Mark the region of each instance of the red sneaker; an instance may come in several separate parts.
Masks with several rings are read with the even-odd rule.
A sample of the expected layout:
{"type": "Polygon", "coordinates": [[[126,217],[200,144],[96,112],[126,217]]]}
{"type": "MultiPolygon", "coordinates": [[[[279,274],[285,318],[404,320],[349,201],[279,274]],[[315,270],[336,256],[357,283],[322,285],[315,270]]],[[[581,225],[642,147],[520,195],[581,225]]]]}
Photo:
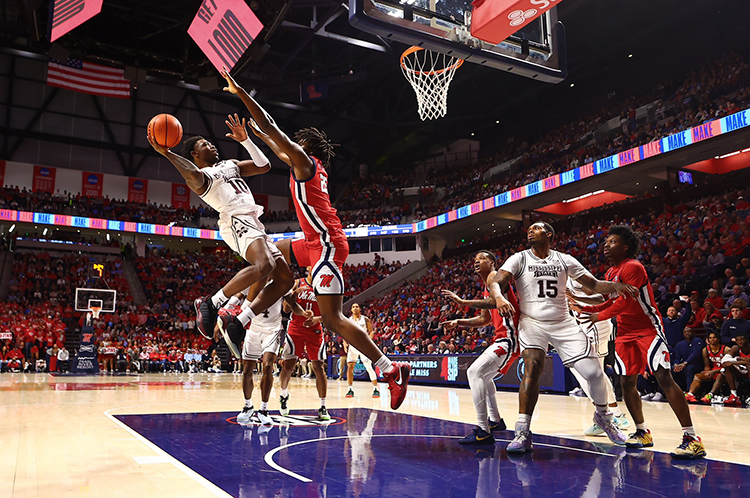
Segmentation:
{"type": "Polygon", "coordinates": [[[230,304],[218,309],[218,316],[231,316],[235,317],[239,315],[242,310],[241,306],[230,304]]]}
{"type": "Polygon", "coordinates": [[[405,398],[407,390],[410,373],[410,365],[402,362],[393,362],[394,369],[389,373],[384,373],[383,376],[387,382],[391,397],[390,404],[392,409],[395,410],[399,408],[403,402],[405,398]]]}
{"type": "Polygon", "coordinates": [[[686,401],[689,403],[698,403],[698,399],[691,393],[689,392],[685,394],[686,401]]]}
{"type": "Polygon", "coordinates": [[[738,396],[732,394],[727,398],[725,399],[724,404],[725,406],[736,407],[742,407],[742,403],[738,396]]]}

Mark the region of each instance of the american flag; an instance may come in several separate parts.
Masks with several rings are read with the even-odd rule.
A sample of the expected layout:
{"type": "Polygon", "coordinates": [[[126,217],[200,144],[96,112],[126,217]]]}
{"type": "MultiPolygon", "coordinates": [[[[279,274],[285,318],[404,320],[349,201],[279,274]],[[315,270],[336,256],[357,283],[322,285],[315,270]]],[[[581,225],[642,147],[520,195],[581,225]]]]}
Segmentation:
{"type": "Polygon", "coordinates": [[[130,98],[130,81],[124,78],[124,70],[86,62],[76,59],[68,59],[67,63],[63,64],[51,58],[48,67],[47,84],[67,89],[101,96],[121,98],[130,98]]]}

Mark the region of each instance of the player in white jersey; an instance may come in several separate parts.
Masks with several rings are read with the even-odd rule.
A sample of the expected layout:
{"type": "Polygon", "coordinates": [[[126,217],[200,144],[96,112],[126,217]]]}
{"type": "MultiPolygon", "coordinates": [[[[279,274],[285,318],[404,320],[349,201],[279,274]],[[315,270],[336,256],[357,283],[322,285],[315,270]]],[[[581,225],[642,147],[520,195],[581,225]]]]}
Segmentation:
{"type": "Polygon", "coordinates": [[[619,294],[625,296],[635,296],[638,291],[635,287],[621,283],[596,280],[574,257],[549,249],[554,236],[554,230],[548,223],[538,222],[529,227],[527,234],[532,249],[519,252],[508,258],[494,277],[488,280],[489,290],[503,316],[510,317],[514,311],[513,307],[503,296],[503,292],[507,292],[510,282],[514,280],[520,309],[519,336],[525,370],[519,391],[519,418],[515,428],[515,437],[505,450],[512,453],[522,453],[532,449],[530,422],[539,394],[539,383],[549,343],[555,348],[564,365],[576,369],[589,384],[591,396],[596,407],[594,420],[615,444],[624,444],[628,437],[615,425],[607,400],[606,380],[587,335],[569,312],[565,291],[568,276],[600,294],[619,294]]]}
{"type": "MultiPolygon", "coordinates": [[[[605,297],[589,290],[572,278],[568,277],[566,292],[567,299],[575,318],[592,341],[594,346],[594,351],[599,360],[601,367],[604,372],[604,358],[609,354],[609,345],[614,328],[612,322],[608,320],[592,323],[589,315],[581,314],[579,306],[600,304],[606,301],[605,297]]],[[[628,428],[630,424],[626,416],[619,408],[611,381],[605,374],[608,404],[615,417],[615,423],[622,429],[628,428]]],[[[584,392],[589,396],[590,389],[587,382],[576,369],[571,369],[571,373],[575,376],[584,392]]],[[[594,424],[583,432],[587,436],[597,436],[604,435],[604,431],[596,424],[594,424]]]]}
{"type": "MultiPolygon", "coordinates": [[[[262,361],[263,368],[260,381],[261,399],[260,409],[257,413],[261,424],[268,425],[273,423],[268,411],[268,404],[273,384],[273,372],[277,357],[284,343],[285,333],[282,323],[282,301],[286,302],[294,313],[306,317],[311,317],[313,312],[302,310],[295,300],[290,290],[283,298],[278,300],[254,318],[245,333],[242,352],[243,374],[243,392],[245,400],[245,405],[237,417],[237,423],[248,423],[254,412],[252,397],[254,387],[253,380],[253,373],[257,362],[262,361]]],[[[243,303],[241,308],[247,308],[255,296],[251,292],[243,303]]],[[[267,286],[273,285],[270,281],[267,286]]]]}
{"type": "MultiPolygon", "coordinates": [[[[250,154],[251,160],[220,160],[217,148],[203,137],[195,136],[184,141],[181,156],[160,145],[149,135],[148,139],[153,148],[171,162],[184,178],[188,187],[219,213],[219,230],[226,244],[251,264],[239,272],[214,295],[196,299],[195,304],[198,330],[207,338],[213,338],[219,310],[229,304],[230,297],[243,291],[254,284],[263,289],[249,306],[236,317],[244,327],[258,314],[280,299],[293,285],[293,276],[281,253],[266,235],[264,225],[258,220],[264,209],[257,204],[244,178],[268,172],[271,167],[268,158],[249,140],[246,129],[246,121],[235,114],[226,121],[231,132],[226,135],[242,144],[250,154]],[[264,288],[260,287],[268,279],[272,279],[272,284],[264,288]]],[[[239,359],[244,336],[244,329],[231,335],[219,323],[219,328],[231,352],[239,359]]]]}
{"type": "MultiPolygon", "coordinates": [[[[373,386],[372,398],[379,398],[380,394],[378,388],[377,376],[372,365],[372,361],[355,348],[350,344],[344,340],[344,347],[347,348],[347,380],[349,389],[346,395],[347,398],[354,397],[353,384],[353,375],[356,362],[361,359],[373,386]]],[[[375,335],[371,320],[368,317],[361,314],[361,307],[355,302],[351,307],[351,320],[364,329],[373,340],[375,335]]]]}
{"type": "Polygon", "coordinates": [[[347,439],[345,439],[345,458],[348,469],[348,476],[346,496],[358,497],[362,495],[365,485],[372,477],[376,462],[376,458],[371,446],[373,433],[378,415],[378,411],[371,411],[367,420],[365,428],[361,433],[356,430],[356,413],[351,408],[347,414],[347,439]]]}

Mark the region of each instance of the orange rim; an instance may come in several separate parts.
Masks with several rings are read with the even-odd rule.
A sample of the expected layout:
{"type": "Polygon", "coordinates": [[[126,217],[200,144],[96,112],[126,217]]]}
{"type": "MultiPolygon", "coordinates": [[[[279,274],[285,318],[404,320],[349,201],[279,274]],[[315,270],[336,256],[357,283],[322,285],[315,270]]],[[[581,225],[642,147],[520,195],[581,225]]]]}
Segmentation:
{"type": "Polygon", "coordinates": [[[403,69],[412,73],[416,75],[436,75],[441,74],[447,71],[457,69],[463,64],[464,60],[462,59],[457,59],[454,63],[447,67],[440,69],[429,71],[415,71],[405,65],[404,60],[408,56],[421,50],[425,50],[424,48],[416,46],[411,46],[401,54],[400,63],[403,69]]]}

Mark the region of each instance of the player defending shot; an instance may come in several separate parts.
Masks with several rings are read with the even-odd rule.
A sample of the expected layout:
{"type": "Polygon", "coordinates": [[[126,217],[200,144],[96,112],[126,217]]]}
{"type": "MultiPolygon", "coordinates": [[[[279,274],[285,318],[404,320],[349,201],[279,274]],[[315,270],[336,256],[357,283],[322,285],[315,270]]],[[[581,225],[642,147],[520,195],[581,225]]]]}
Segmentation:
{"type": "MultiPolygon", "coordinates": [[[[280,415],[285,416],[290,414],[288,386],[295,367],[302,353],[306,351],[316,378],[316,387],[320,400],[320,407],[318,411],[318,420],[326,421],[331,419],[326,407],[327,383],[327,378],[324,367],[326,356],[324,336],[320,324],[322,320],[314,291],[311,284],[312,272],[308,266],[308,273],[305,279],[300,279],[295,283],[293,294],[293,300],[296,306],[305,311],[305,317],[295,312],[289,323],[283,353],[283,363],[280,375],[280,415]]],[[[284,309],[294,310],[291,300],[284,303],[284,309]]]]}
{"type": "Polygon", "coordinates": [[[596,280],[574,257],[549,249],[555,234],[552,226],[544,222],[537,222],[528,227],[527,236],[531,248],[511,255],[488,282],[490,292],[502,316],[509,318],[515,309],[502,295],[508,291],[513,278],[519,298],[519,342],[522,348],[525,371],[519,390],[519,418],[515,428],[515,437],[508,445],[506,450],[511,453],[522,453],[532,449],[530,426],[531,417],[539,396],[539,384],[549,343],[555,348],[565,366],[576,369],[590,386],[590,395],[596,407],[594,421],[615,444],[624,444],[628,437],[615,425],[613,413],[609,409],[605,376],[593,351],[587,335],[569,312],[565,291],[568,276],[600,294],[637,295],[637,289],[627,284],[596,280]]]}
{"type": "MultiPolygon", "coordinates": [[[[493,324],[495,331],[493,342],[468,369],[467,375],[473,400],[477,414],[477,425],[469,435],[459,440],[460,444],[470,445],[495,444],[492,432],[506,430],[506,425],[498,410],[494,380],[497,375],[504,375],[519,356],[516,327],[517,313],[511,318],[505,318],[500,315],[485,283],[495,275],[497,261],[494,254],[483,250],[474,257],[474,270],[485,286],[482,300],[465,300],[449,290],[443,290],[442,295],[463,306],[468,306],[481,309],[480,315],[467,319],[453,319],[442,324],[446,330],[451,330],[459,326],[474,328],[493,324]]],[[[516,310],[518,305],[513,289],[509,287],[507,293],[507,299],[516,310]]]]}
{"type": "MultiPolygon", "coordinates": [[[[297,217],[305,236],[304,240],[296,241],[293,248],[290,241],[279,246],[288,262],[296,262],[301,266],[312,266],[312,285],[316,295],[323,322],[327,329],[339,335],[370,359],[383,373],[391,394],[390,407],[396,410],[405,399],[410,372],[409,364],[400,362],[394,363],[380,351],[364,329],[343,315],[343,296],[345,288],[342,267],[349,253],[347,239],[328,193],[328,176],[325,168],[333,155],[333,147],[324,133],[314,128],[301,129],[294,136],[294,140],[281,131],[267,112],[224,70],[222,74],[227,83],[225,91],[238,95],[249,111],[254,121],[252,129],[290,168],[290,187],[297,217]]],[[[228,327],[240,327],[239,323],[228,323],[228,327]]]]}
{"type": "Polygon", "coordinates": [[[653,447],[653,440],[644,420],[641,399],[637,390],[637,376],[648,369],[655,376],[683,430],[683,441],[671,454],[673,458],[684,459],[704,458],[706,453],[702,442],[694,430],[688,405],[683,393],[672,377],[670,359],[661,316],[656,306],[652,288],[645,269],[641,263],[633,258],[638,254],[639,239],[631,228],[621,225],[611,226],[604,244],[604,255],[615,265],[606,272],[607,279],[634,286],[638,292],[634,299],[627,299],[622,296],[608,299],[605,303],[595,306],[583,307],[581,311],[590,313],[593,323],[617,317],[616,354],[616,372],[620,374],[625,403],[636,425],[636,430],[626,442],[626,446],[633,448],[653,447]]]}
{"type": "MultiPolygon", "coordinates": [[[[306,318],[312,317],[312,313],[304,310],[298,306],[290,292],[254,318],[247,329],[244,340],[242,354],[244,407],[237,417],[237,423],[248,423],[254,412],[252,397],[254,387],[253,382],[253,373],[257,362],[262,361],[263,367],[260,381],[261,399],[260,410],[256,413],[262,425],[269,425],[273,423],[268,411],[268,404],[273,384],[273,373],[277,356],[284,343],[284,331],[282,323],[282,302],[289,306],[294,315],[306,318]]],[[[242,304],[242,308],[248,308],[254,296],[251,290],[247,300],[242,304]]]]}
{"type": "MultiPolygon", "coordinates": [[[[380,393],[378,389],[377,375],[372,366],[372,362],[367,357],[363,355],[351,344],[345,343],[347,350],[347,380],[349,389],[345,396],[348,398],[354,397],[353,384],[353,376],[356,363],[360,358],[367,372],[373,387],[372,398],[380,398],[380,393]]],[[[370,338],[374,340],[374,331],[371,320],[368,317],[361,314],[361,307],[355,302],[351,307],[351,320],[362,328],[366,330],[370,338]]]]}
{"type": "Polygon", "coordinates": [[[263,279],[270,278],[274,282],[262,290],[251,305],[236,317],[240,327],[233,331],[236,337],[230,337],[227,330],[220,329],[234,357],[240,358],[245,327],[257,313],[261,313],[283,296],[293,285],[293,276],[281,253],[266,235],[264,225],[258,220],[264,209],[256,203],[248,185],[243,178],[265,173],[270,170],[270,161],[248,138],[244,122],[235,115],[226,121],[231,131],[228,135],[241,143],[250,154],[251,160],[220,160],[216,147],[203,137],[195,136],[184,141],[181,157],[158,143],[149,135],[148,140],[154,149],[170,161],[184,178],[188,187],[219,213],[218,225],[222,238],[229,247],[251,264],[242,269],[213,296],[196,299],[197,327],[200,333],[209,339],[213,337],[219,309],[227,305],[231,296],[242,292],[263,279]]]}

